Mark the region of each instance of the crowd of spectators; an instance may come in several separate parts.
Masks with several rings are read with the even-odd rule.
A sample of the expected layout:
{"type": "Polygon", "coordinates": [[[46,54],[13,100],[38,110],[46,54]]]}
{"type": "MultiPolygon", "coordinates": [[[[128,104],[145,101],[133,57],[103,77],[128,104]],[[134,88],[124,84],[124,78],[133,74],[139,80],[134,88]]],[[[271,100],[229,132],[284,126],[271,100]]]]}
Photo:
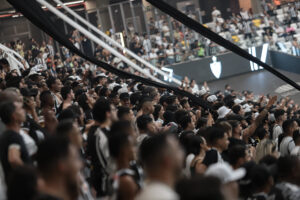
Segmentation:
{"type": "MultiPolygon", "coordinates": [[[[64,47],[56,53],[51,39],[40,45],[32,38],[28,47],[19,41],[7,45],[19,52],[29,64],[29,68],[17,70],[12,68],[11,64],[4,55],[0,60],[0,181],[0,199],[15,200],[78,200],[106,199],[147,200],[191,200],[198,199],[221,200],[265,200],[269,199],[282,200],[300,200],[300,107],[292,99],[266,95],[258,96],[250,91],[235,91],[229,84],[219,91],[211,91],[206,81],[202,86],[184,76],[180,88],[192,93],[204,101],[206,105],[199,106],[197,102],[168,90],[145,85],[136,81],[119,77],[74,55],[64,47]]],[[[129,67],[117,65],[117,57],[113,58],[106,50],[96,46],[96,52],[91,51],[91,42],[74,30],[70,38],[77,48],[82,48],[86,54],[93,54],[117,67],[130,71],[129,67]]],[[[148,43],[135,34],[135,44],[131,45],[134,50],[141,41],[148,43]]],[[[169,63],[174,61],[169,58],[161,61],[169,63]]],[[[164,35],[162,42],[169,39],[164,35]]],[[[149,55],[153,49],[148,49],[149,55]]]]}
{"type": "MultiPolygon", "coordinates": [[[[9,200],[25,199],[29,200],[44,199],[135,199],[139,200],[156,199],[184,200],[195,199],[225,199],[229,200],[246,199],[269,199],[298,200],[300,196],[300,161],[299,106],[292,99],[286,98],[278,99],[269,95],[257,97],[250,91],[235,91],[227,84],[223,91],[211,91],[206,82],[200,88],[194,80],[183,79],[181,88],[194,94],[205,101],[207,105],[200,106],[188,98],[162,88],[157,88],[121,78],[89,63],[63,49],[65,60],[61,60],[54,52],[51,40],[39,46],[32,39],[31,50],[22,52],[31,67],[18,71],[12,69],[5,57],[0,60],[1,69],[0,100],[0,159],[1,163],[0,178],[1,199],[4,195],[9,200]]],[[[22,49],[22,43],[16,43],[14,49],[22,49]]]]}
{"type": "MultiPolygon", "coordinates": [[[[215,6],[211,14],[213,21],[204,25],[218,34],[219,35],[245,49],[255,46],[261,45],[265,43],[269,43],[272,50],[277,50],[292,54],[296,56],[300,56],[299,50],[300,28],[299,13],[300,3],[297,1],[277,7],[272,1],[262,1],[262,8],[263,12],[259,14],[253,14],[251,9],[248,11],[241,9],[239,13],[233,13],[229,19],[224,19],[221,13],[215,6]]],[[[128,23],[127,31],[123,31],[125,39],[128,48],[155,66],[159,67],[207,56],[215,55],[225,53],[226,49],[203,37],[187,28],[177,21],[164,15],[160,15],[158,19],[151,17],[148,22],[150,35],[137,33],[132,23],[128,23]]],[[[199,16],[188,11],[188,16],[199,22],[199,16]]]]}

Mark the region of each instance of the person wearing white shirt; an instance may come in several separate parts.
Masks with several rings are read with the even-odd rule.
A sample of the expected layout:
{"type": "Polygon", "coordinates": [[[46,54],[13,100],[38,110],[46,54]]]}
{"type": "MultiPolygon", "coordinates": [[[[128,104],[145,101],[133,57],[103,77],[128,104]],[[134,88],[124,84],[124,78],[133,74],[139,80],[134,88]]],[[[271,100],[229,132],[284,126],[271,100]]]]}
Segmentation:
{"type": "Polygon", "coordinates": [[[149,56],[150,63],[154,66],[156,66],[158,59],[158,57],[155,51],[155,49],[151,49],[151,53],[150,51],[149,56]]]}
{"type": "Polygon", "coordinates": [[[295,131],[293,135],[293,139],[295,144],[295,148],[292,150],[291,155],[294,156],[298,156],[296,157],[300,158],[300,134],[299,130],[297,131],[295,131]]]}
{"type": "Polygon", "coordinates": [[[285,111],[281,109],[277,109],[279,110],[276,110],[274,114],[275,118],[275,124],[273,128],[272,138],[274,141],[278,141],[278,136],[282,134],[283,133],[282,126],[283,122],[285,121],[287,117],[285,111]]]}
{"type": "Polygon", "coordinates": [[[298,129],[298,125],[296,121],[294,120],[287,120],[283,123],[282,127],[283,126],[284,136],[282,140],[278,142],[280,142],[279,151],[280,149],[280,156],[286,156],[291,155],[292,151],[295,147],[295,144],[292,136],[293,136],[294,131],[298,129]]]}
{"type": "Polygon", "coordinates": [[[212,18],[213,22],[216,22],[217,16],[221,15],[221,12],[215,7],[213,7],[213,10],[211,14],[212,14],[212,18]]]}
{"type": "Polygon", "coordinates": [[[184,154],[182,149],[179,144],[178,140],[172,135],[164,134],[158,134],[151,137],[146,140],[141,144],[140,149],[141,160],[148,179],[144,188],[139,194],[136,198],[136,200],[179,200],[179,197],[176,193],[173,188],[176,182],[179,177],[181,172],[184,159],[184,154]]]}
{"type": "Polygon", "coordinates": [[[152,47],[151,42],[148,35],[145,34],[144,37],[143,43],[143,47],[146,53],[149,54],[151,50],[152,47]]]}

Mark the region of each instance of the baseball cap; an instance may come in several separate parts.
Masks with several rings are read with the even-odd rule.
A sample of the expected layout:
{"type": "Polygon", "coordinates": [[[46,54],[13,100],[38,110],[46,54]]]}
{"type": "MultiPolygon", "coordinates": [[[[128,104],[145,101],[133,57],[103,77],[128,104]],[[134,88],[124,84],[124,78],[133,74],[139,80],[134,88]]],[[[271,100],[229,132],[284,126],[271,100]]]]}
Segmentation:
{"type": "Polygon", "coordinates": [[[213,176],[219,178],[223,184],[225,184],[234,181],[238,181],[238,180],[243,178],[246,174],[246,170],[243,168],[241,168],[234,170],[232,168],[229,164],[225,163],[215,163],[217,164],[213,164],[210,166],[209,167],[205,173],[205,176],[213,176]]]}
{"type": "Polygon", "coordinates": [[[217,96],[215,95],[210,95],[207,99],[207,101],[212,103],[218,100],[217,96]]]}
{"type": "Polygon", "coordinates": [[[229,112],[232,110],[226,107],[227,106],[223,106],[221,107],[217,110],[218,115],[218,119],[225,118],[226,115],[230,113],[229,112]]]}

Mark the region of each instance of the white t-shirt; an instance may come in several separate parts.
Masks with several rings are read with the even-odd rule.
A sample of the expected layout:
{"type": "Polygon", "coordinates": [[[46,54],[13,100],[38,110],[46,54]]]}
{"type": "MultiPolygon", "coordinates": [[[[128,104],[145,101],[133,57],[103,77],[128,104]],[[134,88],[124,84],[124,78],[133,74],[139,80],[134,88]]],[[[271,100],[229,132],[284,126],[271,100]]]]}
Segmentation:
{"type": "Polygon", "coordinates": [[[288,136],[286,137],[284,137],[280,144],[280,156],[286,156],[290,155],[295,147],[295,144],[292,137],[288,136]]]}
{"type": "Polygon", "coordinates": [[[156,53],[154,53],[150,52],[149,56],[150,60],[155,59],[159,58],[158,57],[156,53]]]}
{"type": "Polygon", "coordinates": [[[172,49],[168,49],[167,48],[166,53],[169,59],[170,58],[174,58],[174,50],[172,49]]]}
{"type": "Polygon", "coordinates": [[[162,28],[163,33],[164,31],[164,36],[167,37],[171,36],[170,35],[170,31],[168,26],[164,25],[162,28]]]}
{"type": "Polygon", "coordinates": [[[275,125],[273,131],[273,135],[272,136],[274,137],[272,137],[274,141],[277,140],[279,135],[283,133],[282,127],[280,125],[276,124],[275,125]]]}
{"type": "Polygon", "coordinates": [[[172,188],[165,184],[160,182],[152,182],[148,184],[147,184],[142,192],[137,196],[135,200],[179,200],[179,196],[174,192],[172,188]]]}
{"type": "Polygon", "coordinates": [[[297,146],[292,150],[291,155],[296,156],[299,158],[300,158],[300,146],[297,146]]]}

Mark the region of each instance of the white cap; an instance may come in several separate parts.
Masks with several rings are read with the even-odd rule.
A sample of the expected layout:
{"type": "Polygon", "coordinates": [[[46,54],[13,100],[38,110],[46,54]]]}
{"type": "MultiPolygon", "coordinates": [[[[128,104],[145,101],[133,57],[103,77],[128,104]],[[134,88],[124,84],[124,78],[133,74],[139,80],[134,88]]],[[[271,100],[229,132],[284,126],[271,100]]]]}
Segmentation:
{"type": "Polygon", "coordinates": [[[123,87],[118,90],[118,94],[127,93],[128,93],[128,89],[125,87],[123,87]]]}
{"type": "Polygon", "coordinates": [[[221,107],[217,110],[218,115],[218,119],[225,118],[225,116],[232,110],[226,107],[227,106],[223,106],[221,107]]]}
{"type": "Polygon", "coordinates": [[[222,182],[224,184],[241,179],[246,175],[246,171],[244,168],[240,168],[236,170],[233,170],[231,166],[229,164],[225,163],[215,163],[217,164],[213,164],[206,170],[205,175],[206,176],[213,176],[219,178],[222,182]]]}
{"type": "Polygon", "coordinates": [[[110,84],[109,83],[108,87],[109,91],[110,89],[112,92],[114,87],[120,85],[114,82],[110,84]]]}
{"type": "Polygon", "coordinates": [[[207,93],[207,91],[202,89],[200,90],[199,90],[198,94],[201,96],[207,93]]]}
{"type": "Polygon", "coordinates": [[[218,97],[217,99],[216,95],[210,95],[207,99],[207,101],[212,103],[216,101],[217,101],[218,97]]]}
{"type": "Polygon", "coordinates": [[[238,99],[238,98],[234,100],[235,105],[236,104],[239,104],[245,101],[240,99],[238,99]]]}

